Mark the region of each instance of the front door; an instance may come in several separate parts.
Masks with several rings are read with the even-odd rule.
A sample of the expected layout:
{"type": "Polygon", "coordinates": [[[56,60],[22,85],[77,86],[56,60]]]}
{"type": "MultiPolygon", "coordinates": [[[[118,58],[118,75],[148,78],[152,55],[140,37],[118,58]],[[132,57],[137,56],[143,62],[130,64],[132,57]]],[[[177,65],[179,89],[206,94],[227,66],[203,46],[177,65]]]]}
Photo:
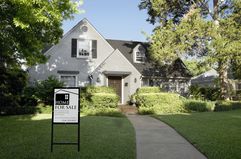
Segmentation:
{"type": "Polygon", "coordinates": [[[108,86],[113,88],[116,92],[117,94],[120,98],[120,104],[122,100],[122,77],[116,76],[109,76],[108,79],[108,86]]]}

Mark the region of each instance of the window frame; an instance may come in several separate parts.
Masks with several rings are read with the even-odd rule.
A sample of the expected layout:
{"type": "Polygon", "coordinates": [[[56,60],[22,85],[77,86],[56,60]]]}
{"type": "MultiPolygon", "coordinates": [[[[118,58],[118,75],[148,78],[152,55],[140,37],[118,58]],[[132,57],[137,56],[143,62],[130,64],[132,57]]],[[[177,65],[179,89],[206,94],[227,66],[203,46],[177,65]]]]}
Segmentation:
{"type": "Polygon", "coordinates": [[[77,45],[76,54],[76,58],[85,59],[86,59],[92,58],[92,40],[90,39],[77,39],[77,45]],[[79,55],[80,41],[88,41],[89,43],[89,48],[90,48],[89,52],[89,56],[83,56],[79,55]]]}
{"type": "Polygon", "coordinates": [[[136,50],[134,50],[134,63],[145,63],[146,57],[145,51],[146,53],[146,51],[144,47],[140,44],[136,46],[136,50]],[[142,61],[138,61],[137,58],[142,58],[142,61]],[[141,56],[138,57],[137,54],[138,53],[142,54],[141,55],[141,56]],[[140,50],[140,47],[143,47],[143,50],[140,50]]]}
{"type": "MultiPolygon", "coordinates": [[[[75,85],[73,86],[68,86],[64,85],[67,87],[76,87],[77,85],[77,75],[67,74],[69,75],[65,74],[67,75],[63,74],[60,74],[62,75],[59,75],[59,81],[62,82],[63,82],[61,79],[61,77],[65,76],[66,77],[75,77],[75,85]]],[[[64,84],[65,84],[65,83],[64,82],[64,84]]]]}

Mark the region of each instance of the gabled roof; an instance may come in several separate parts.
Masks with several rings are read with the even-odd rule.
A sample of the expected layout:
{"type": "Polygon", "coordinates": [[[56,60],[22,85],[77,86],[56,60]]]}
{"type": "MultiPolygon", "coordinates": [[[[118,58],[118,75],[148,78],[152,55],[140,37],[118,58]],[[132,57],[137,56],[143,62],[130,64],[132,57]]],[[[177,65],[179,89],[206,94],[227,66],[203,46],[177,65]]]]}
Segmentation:
{"type": "Polygon", "coordinates": [[[158,66],[150,60],[148,53],[148,51],[146,55],[147,59],[148,60],[144,63],[135,63],[133,60],[133,49],[139,44],[140,44],[146,48],[147,51],[149,46],[150,45],[146,42],[134,41],[117,40],[107,39],[107,40],[114,49],[119,49],[120,51],[136,69],[144,76],[166,77],[170,76],[176,71],[178,71],[180,76],[183,77],[191,77],[191,75],[190,73],[184,64],[180,59],[176,60],[172,65],[167,66],[158,66]]]}

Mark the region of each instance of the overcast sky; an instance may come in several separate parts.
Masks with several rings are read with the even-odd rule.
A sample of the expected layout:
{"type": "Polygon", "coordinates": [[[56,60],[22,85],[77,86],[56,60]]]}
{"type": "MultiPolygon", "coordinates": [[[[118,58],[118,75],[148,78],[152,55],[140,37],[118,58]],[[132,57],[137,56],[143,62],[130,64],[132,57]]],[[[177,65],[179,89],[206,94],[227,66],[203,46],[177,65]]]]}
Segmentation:
{"type": "Polygon", "coordinates": [[[86,12],[78,15],[75,15],[73,20],[68,20],[63,22],[64,34],[68,31],[81,20],[86,17],[106,39],[108,39],[133,40],[146,41],[146,37],[141,33],[143,31],[150,34],[154,27],[153,25],[149,24],[146,20],[147,16],[146,11],[138,9],[138,5],[141,0],[84,0],[84,4],[80,7],[86,12]]]}

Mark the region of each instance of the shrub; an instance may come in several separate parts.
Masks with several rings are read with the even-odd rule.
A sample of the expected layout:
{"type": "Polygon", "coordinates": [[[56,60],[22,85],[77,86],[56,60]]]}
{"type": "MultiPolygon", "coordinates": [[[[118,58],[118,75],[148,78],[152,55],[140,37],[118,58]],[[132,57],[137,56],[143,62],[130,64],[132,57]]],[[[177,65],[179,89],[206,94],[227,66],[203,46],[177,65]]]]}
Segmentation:
{"type": "Polygon", "coordinates": [[[93,93],[91,97],[91,102],[93,107],[99,108],[106,107],[111,108],[115,108],[117,106],[119,99],[117,95],[116,94],[104,93],[93,93]]]}
{"type": "Polygon", "coordinates": [[[196,85],[192,86],[190,86],[189,89],[189,94],[192,98],[197,99],[209,100],[214,101],[218,99],[220,95],[220,89],[218,88],[214,88],[206,87],[208,88],[204,87],[200,87],[196,85]]]}
{"type": "Polygon", "coordinates": [[[215,105],[214,111],[226,111],[238,109],[241,109],[241,101],[218,101],[215,105]]]}
{"type": "Polygon", "coordinates": [[[89,86],[85,88],[83,88],[81,89],[80,100],[81,104],[81,108],[116,108],[118,104],[119,98],[112,88],[108,87],[89,86]]]}
{"type": "Polygon", "coordinates": [[[184,100],[184,104],[186,109],[193,111],[203,112],[208,111],[212,111],[214,109],[215,103],[213,102],[198,100],[188,99],[190,100],[184,100]]]}
{"type": "Polygon", "coordinates": [[[161,88],[159,87],[142,87],[137,89],[137,93],[160,93],[161,92],[161,88]]]}
{"type": "Polygon", "coordinates": [[[137,106],[139,106],[140,113],[145,112],[158,114],[163,113],[171,113],[184,112],[186,111],[184,107],[181,99],[180,99],[178,94],[170,93],[140,93],[136,95],[136,102],[137,106]]]}
{"type": "Polygon", "coordinates": [[[36,84],[35,90],[35,94],[38,99],[42,102],[48,105],[52,105],[53,101],[53,91],[54,87],[63,87],[64,85],[64,83],[59,81],[55,76],[50,76],[45,80],[41,81],[36,84]]]}
{"type": "Polygon", "coordinates": [[[113,88],[104,86],[88,86],[85,88],[85,92],[88,94],[99,93],[110,93],[115,94],[115,92],[113,88]]]}

